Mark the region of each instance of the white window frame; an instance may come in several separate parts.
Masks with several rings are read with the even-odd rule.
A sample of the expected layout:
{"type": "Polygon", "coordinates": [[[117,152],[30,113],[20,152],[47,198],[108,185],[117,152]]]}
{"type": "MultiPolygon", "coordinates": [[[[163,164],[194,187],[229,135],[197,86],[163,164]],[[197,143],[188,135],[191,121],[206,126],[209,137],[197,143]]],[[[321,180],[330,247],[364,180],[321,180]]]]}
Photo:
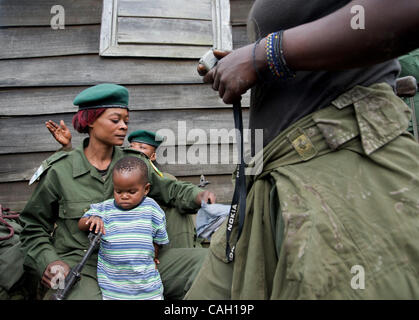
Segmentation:
{"type": "MultiPolygon", "coordinates": [[[[186,58],[199,58],[211,47],[195,46],[188,46],[181,48],[174,46],[148,46],[144,44],[118,44],[116,36],[117,34],[118,4],[118,0],[103,0],[103,6],[101,27],[100,40],[100,48],[99,52],[100,56],[119,57],[141,57],[186,58]]],[[[212,6],[212,20],[213,42],[212,48],[223,50],[232,50],[233,46],[232,37],[232,31],[230,19],[230,4],[229,0],[211,0],[212,6]]],[[[190,0],[192,6],[193,2],[198,0],[190,0]]]]}

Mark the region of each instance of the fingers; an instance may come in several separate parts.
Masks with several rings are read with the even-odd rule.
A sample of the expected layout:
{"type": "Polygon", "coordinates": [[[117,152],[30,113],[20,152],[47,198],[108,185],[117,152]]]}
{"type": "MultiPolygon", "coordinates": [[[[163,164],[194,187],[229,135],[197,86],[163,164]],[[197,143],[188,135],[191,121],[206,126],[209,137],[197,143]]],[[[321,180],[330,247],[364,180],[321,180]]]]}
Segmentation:
{"type": "Polygon", "coordinates": [[[52,276],[49,273],[45,272],[41,280],[41,284],[48,288],[51,288],[51,280],[52,276]]]}
{"type": "Polygon", "coordinates": [[[60,125],[63,130],[68,130],[68,129],[65,123],[64,124],[64,120],[60,120],[60,125]]]}
{"type": "Polygon", "coordinates": [[[200,204],[201,204],[201,202],[213,204],[216,202],[216,198],[215,194],[211,192],[206,190],[207,191],[203,191],[198,194],[198,198],[199,198],[197,202],[200,204]]]}
{"type": "Polygon", "coordinates": [[[205,66],[201,64],[198,64],[197,71],[200,76],[205,76],[208,71],[207,70],[205,66]]]}
{"type": "Polygon", "coordinates": [[[215,91],[219,90],[220,82],[220,78],[217,74],[217,68],[214,68],[213,72],[212,70],[213,78],[213,83],[212,87],[215,91]]]}
{"type": "Polygon", "coordinates": [[[236,102],[241,101],[241,93],[236,91],[230,90],[223,92],[223,94],[220,93],[220,96],[225,104],[232,104],[236,102]]]}
{"type": "Polygon", "coordinates": [[[64,280],[65,278],[68,274],[70,270],[69,266],[65,263],[62,261],[54,261],[48,265],[42,277],[41,282],[43,285],[49,288],[52,288],[53,286],[57,286],[57,282],[60,281],[64,280]]]}
{"type": "Polygon", "coordinates": [[[215,57],[219,60],[223,58],[229,54],[231,53],[231,51],[227,51],[219,50],[215,49],[214,51],[213,49],[213,53],[215,57]]]}
{"type": "Polygon", "coordinates": [[[87,219],[86,224],[90,225],[89,226],[89,231],[95,233],[96,235],[99,231],[104,235],[106,234],[103,221],[100,217],[94,216],[92,216],[87,219]]]}
{"type": "Polygon", "coordinates": [[[53,133],[58,129],[58,125],[54,122],[52,120],[48,120],[50,121],[45,122],[45,124],[48,130],[52,133],[53,133]]]}
{"type": "Polygon", "coordinates": [[[217,69],[217,67],[214,68],[207,72],[203,78],[204,83],[213,83],[214,81],[215,76],[217,69]]]}
{"type": "Polygon", "coordinates": [[[216,203],[216,195],[214,193],[210,192],[209,191],[208,199],[209,201],[208,202],[212,204],[216,203]]]}

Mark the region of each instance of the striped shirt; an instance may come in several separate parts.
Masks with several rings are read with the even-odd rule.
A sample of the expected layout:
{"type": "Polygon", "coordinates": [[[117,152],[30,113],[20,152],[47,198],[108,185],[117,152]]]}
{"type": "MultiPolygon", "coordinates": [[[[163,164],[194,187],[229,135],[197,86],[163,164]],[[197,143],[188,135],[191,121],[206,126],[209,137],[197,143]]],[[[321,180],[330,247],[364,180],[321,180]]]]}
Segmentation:
{"type": "Polygon", "coordinates": [[[153,242],[160,245],[169,243],[165,227],[165,214],[156,202],[149,197],[145,197],[143,201],[136,207],[128,210],[124,210],[116,206],[114,199],[110,199],[100,203],[92,204],[83,217],[98,216],[103,220],[106,234],[102,236],[99,250],[97,271],[98,281],[104,299],[121,299],[125,300],[132,299],[137,300],[158,299],[163,297],[163,287],[159,273],[155,266],[154,259],[154,249],[153,242]]]}

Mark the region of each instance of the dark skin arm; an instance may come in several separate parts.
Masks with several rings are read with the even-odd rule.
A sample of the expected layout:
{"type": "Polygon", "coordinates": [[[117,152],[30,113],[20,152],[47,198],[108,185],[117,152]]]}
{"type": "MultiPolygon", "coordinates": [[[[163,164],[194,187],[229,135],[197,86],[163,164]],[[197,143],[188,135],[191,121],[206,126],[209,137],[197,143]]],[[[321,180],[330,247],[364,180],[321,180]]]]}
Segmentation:
{"type": "MultiPolygon", "coordinates": [[[[284,55],[288,65],[293,71],[304,70],[339,70],[366,66],[382,62],[408,52],[419,46],[419,1],[403,0],[356,0],[327,16],[312,22],[289,29],[284,32],[283,45],[284,55]],[[350,11],[354,5],[362,5],[365,10],[365,29],[355,30],[351,28],[351,19],[356,15],[350,11]]],[[[213,52],[220,60],[215,68],[206,74],[202,65],[197,66],[201,76],[205,74],[204,82],[213,83],[213,89],[219,91],[219,95],[225,103],[230,104],[240,99],[240,96],[257,83],[258,79],[253,66],[252,56],[253,44],[229,52],[213,52]]],[[[268,68],[264,48],[266,40],[262,39],[256,49],[256,66],[262,72],[268,68]]]]}
{"type": "Polygon", "coordinates": [[[156,269],[157,269],[157,265],[160,264],[160,261],[158,260],[160,245],[157,244],[153,242],[154,250],[155,254],[154,259],[154,261],[156,265],[156,269]]]}

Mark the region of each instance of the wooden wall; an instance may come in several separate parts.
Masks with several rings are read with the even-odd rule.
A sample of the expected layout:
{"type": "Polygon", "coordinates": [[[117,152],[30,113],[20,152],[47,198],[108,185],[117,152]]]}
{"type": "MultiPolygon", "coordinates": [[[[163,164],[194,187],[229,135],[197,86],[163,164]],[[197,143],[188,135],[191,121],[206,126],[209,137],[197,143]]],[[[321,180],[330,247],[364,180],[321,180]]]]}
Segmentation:
{"type": "MultiPolygon", "coordinates": [[[[99,57],[99,46],[102,0],[61,0],[59,4],[65,8],[65,30],[54,30],[50,27],[51,7],[58,3],[54,0],[0,0],[0,204],[15,210],[21,210],[35,186],[28,186],[28,181],[39,164],[59,147],[50,135],[44,124],[49,118],[57,122],[62,118],[70,127],[72,116],[77,108],[71,103],[78,93],[89,86],[105,82],[111,82],[126,85],[130,92],[130,132],[141,128],[155,131],[161,128],[172,129],[176,134],[179,120],[185,121],[187,130],[198,128],[207,132],[211,129],[234,128],[231,108],[223,104],[216,93],[196,74],[196,60],[188,59],[114,58],[99,57]]],[[[215,191],[220,202],[229,203],[232,195],[231,175],[234,165],[168,165],[161,165],[162,170],[170,172],[182,180],[198,183],[200,174],[204,174],[211,183],[206,189],[215,191]]],[[[234,49],[247,44],[246,29],[246,18],[253,0],[230,0],[234,49]]],[[[248,120],[248,99],[243,100],[245,127],[248,120]]],[[[75,146],[85,137],[72,131],[75,146]]],[[[189,146],[193,141],[185,141],[189,146]]],[[[234,147],[230,144],[230,154],[234,147]]]]}

